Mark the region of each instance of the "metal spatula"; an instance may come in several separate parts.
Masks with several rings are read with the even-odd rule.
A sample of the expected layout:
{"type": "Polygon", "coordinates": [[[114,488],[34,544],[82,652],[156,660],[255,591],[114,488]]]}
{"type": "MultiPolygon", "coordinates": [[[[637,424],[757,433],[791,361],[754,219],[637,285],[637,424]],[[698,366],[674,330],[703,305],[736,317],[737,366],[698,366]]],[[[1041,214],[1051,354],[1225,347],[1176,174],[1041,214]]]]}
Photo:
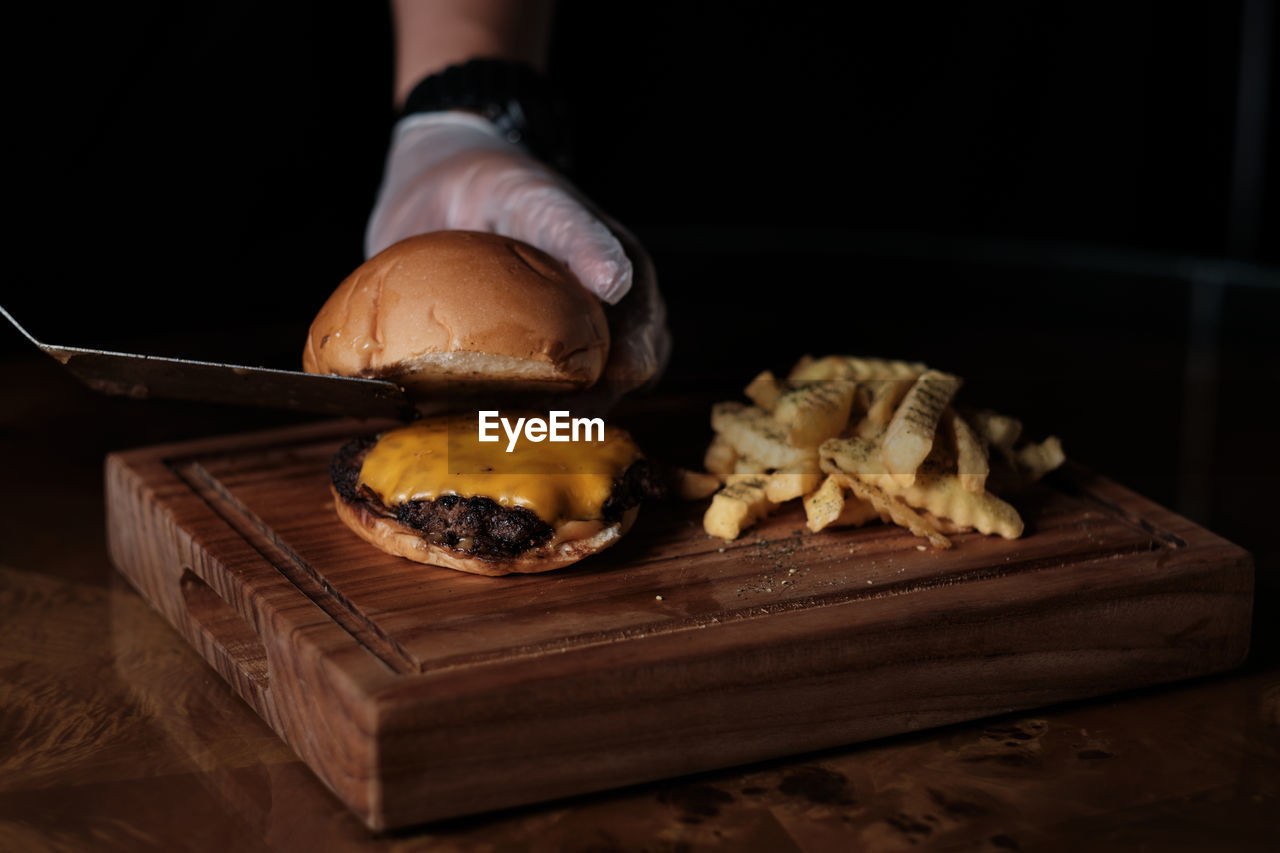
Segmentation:
{"type": "Polygon", "coordinates": [[[54,345],[41,342],[24,329],[1,305],[0,311],[29,341],[64,365],[87,386],[104,393],[139,398],[170,398],[289,409],[326,414],[366,417],[393,417],[409,420],[417,414],[403,386],[382,380],[309,374],[302,372],[54,345]]]}

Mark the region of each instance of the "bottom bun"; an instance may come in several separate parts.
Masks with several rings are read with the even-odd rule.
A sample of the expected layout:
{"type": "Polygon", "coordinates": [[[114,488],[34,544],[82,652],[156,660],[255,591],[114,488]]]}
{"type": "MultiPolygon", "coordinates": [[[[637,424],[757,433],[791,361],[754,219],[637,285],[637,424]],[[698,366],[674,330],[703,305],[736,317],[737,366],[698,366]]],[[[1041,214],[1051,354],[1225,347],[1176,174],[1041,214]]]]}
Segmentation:
{"type": "Polygon", "coordinates": [[[496,560],[466,555],[453,549],[428,543],[420,532],[395,520],[375,514],[363,506],[346,501],[331,486],[336,514],[346,525],[363,539],[380,550],[418,562],[482,575],[497,576],[515,573],[537,573],[561,568],[612,546],[629,530],[638,514],[639,506],[624,511],[621,521],[606,525],[575,523],[558,528],[551,540],[517,557],[496,560]]]}

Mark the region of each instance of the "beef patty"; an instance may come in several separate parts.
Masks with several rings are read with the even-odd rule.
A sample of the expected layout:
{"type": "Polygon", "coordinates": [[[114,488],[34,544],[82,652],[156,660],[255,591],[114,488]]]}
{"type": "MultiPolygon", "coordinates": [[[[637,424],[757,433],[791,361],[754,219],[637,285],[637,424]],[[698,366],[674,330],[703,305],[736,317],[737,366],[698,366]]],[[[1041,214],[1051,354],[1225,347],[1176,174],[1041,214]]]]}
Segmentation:
{"type": "MultiPolygon", "coordinates": [[[[330,464],[330,476],[335,489],[343,500],[363,506],[376,515],[395,520],[420,532],[429,543],[487,559],[506,559],[518,556],[547,542],[554,534],[553,528],[530,510],[520,507],[505,507],[489,498],[443,495],[433,500],[412,500],[390,508],[367,486],[359,484],[359,474],[366,455],[376,442],[376,435],[351,439],[338,450],[330,464]]],[[[660,496],[667,491],[665,483],[646,459],[640,459],[633,463],[615,483],[602,511],[606,523],[618,522],[624,512],[650,496],[660,496]]]]}

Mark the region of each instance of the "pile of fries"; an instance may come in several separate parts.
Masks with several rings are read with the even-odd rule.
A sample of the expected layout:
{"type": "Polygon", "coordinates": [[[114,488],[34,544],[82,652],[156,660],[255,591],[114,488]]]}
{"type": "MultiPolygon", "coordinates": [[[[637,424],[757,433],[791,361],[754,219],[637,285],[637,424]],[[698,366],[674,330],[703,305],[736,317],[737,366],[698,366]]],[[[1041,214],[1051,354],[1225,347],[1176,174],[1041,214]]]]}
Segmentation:
{"type": "Polygon", "coordinates": [[[765,370],[744,389],[754,405],[723,401],[712,408],[712,426],[716,434],[705,455],[705,468],[723,483],[704,516],[705,532],[731,541],[782,503],[801,497],[810,530],[858,526],[877,519],[902,526],[939,548],[951,548],[950,534],[972,531],[1015,539],[1023,533],[1023,520],[1012,506],[987,489],[992,483],[1003,493],[1035,481],[1066,461],[1058,438],[1018,445],[1023,425],[1018,420],[989,411],[959,409],[953,403],[963,380],[919,363],[844,356],[803,357],[783,380],[765,370]]]}

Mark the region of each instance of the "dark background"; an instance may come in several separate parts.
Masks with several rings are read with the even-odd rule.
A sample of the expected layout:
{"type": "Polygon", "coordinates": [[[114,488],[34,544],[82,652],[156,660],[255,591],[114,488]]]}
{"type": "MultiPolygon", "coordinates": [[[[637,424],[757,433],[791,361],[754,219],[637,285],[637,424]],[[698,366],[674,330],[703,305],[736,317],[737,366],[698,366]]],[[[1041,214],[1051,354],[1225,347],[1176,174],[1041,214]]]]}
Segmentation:
{"type": "MultiPolygon", "coordinates": [[[[560,4],[551,71],[573,109],[577,143],[575,180],[649,245],[670,307],[676,344],[666,390],[733,394],[762,367],[784,368],[802,353],[848,352],[917,358],[968,377],[968,399],[1023,416],[1032,435],[1061,434],[1070,455],[1253,548],[1267,580],[1278,559],[1269,535],[1280,473],[1271,401],[1280,393],[1280,357],[1271,339],[1280,308],[1275,145],[1276,69],[1272,2],[880,4],[756,3],[571,2],[560,4]]],[[[22,30],[34,57],[17,74],[11,274],[1,302],[46,341],[296,368],[307,324],[330,290],[356,265],[391,122],[389,22],[381,3],[324,4],[290,1],[63,8],[40,13],[22,30]]],[[[0,332],[4,358],[34,357],[16,333],[0,332]]]]}

